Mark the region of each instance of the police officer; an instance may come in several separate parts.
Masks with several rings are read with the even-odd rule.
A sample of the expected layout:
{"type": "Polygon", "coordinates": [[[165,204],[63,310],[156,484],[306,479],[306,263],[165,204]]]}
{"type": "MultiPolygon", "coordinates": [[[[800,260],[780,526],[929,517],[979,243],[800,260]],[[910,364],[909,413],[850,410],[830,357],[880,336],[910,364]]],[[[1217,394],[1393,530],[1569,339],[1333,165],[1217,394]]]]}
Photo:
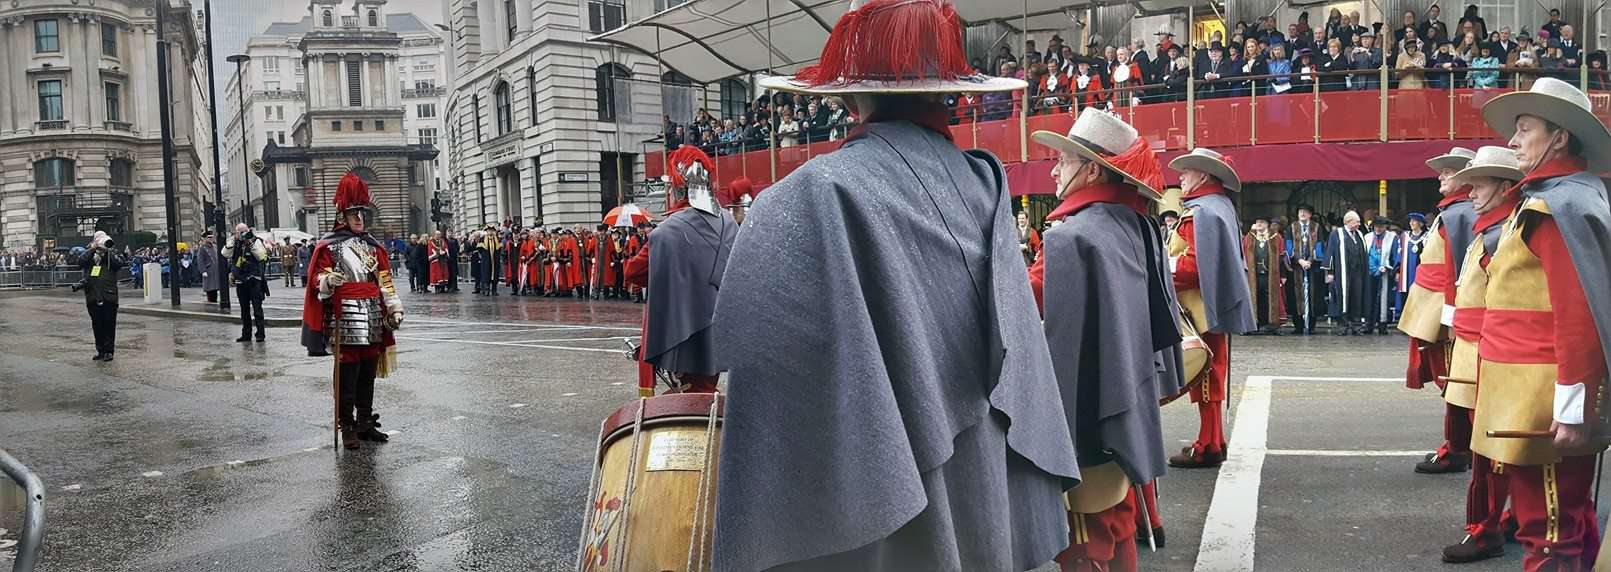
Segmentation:
{"type": "Polygon", "coordinates": [[[112,361],[115,350],[115,332],[118,307],[118,272],[127,265],[127,259],[121,254],[113,250],[111,238],[103,232],[97,231],[87,248],[79,248],[77,263],[83,272],[83,280],[80,286],[84,293],[88,312],[91,318],[97,352],[93,361],[112,361]]]}

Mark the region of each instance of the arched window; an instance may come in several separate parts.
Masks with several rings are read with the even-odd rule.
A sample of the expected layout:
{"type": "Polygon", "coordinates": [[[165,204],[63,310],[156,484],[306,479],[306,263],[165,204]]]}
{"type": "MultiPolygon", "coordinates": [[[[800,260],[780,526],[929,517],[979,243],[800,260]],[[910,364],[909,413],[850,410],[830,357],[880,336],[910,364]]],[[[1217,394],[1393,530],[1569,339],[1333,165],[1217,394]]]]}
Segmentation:
{"type": "Polygon", "coordinates": [[[379,27],[378,18],[378,12],[374,10],[370,10],[368,13],[368,25],[371,27],[379,27]]]}
{"type": "Polygon", "coordinates": [[[597,67],[596,72],[596,91],[599,121],[615,122],[619,116],[630,113],[631,103],[630,82],[631,72],[619,64],[611,63],[597,67]]]}
{"type": "Polygon", "coordinates": [[[512,130],[513,126],[511,89],[507,82],[500,81],[494,89],[497,132],[500,136],[512,130]]]}
{"type": "Polygon", "coordinates": [[[672,70],[661,75],[663,113],[679,124],[688,124],[693,120],[700,96],[700,89],[694,86],[694,81],[682,74],[672,70]]]}
{"type": "Polygon", "coordinates": [[[50,158],[34,162],[34,182],[36,188],[55,188],[72,186],[76,185],[75,172],[75,163],[72,159],[60,158],[50,158]]]}
{"type": "Polygon", "coordinates": [[[720,87],[720,105],[721,113],[724,118],[740,118],[747,110],[750,98],[748,85],[743,80],[733,79],[722,80],[720,87]]]}
{"type": "Polygon", "coordinates": [[[325,10],[322,14],[322,25],[326,27],[334,27],[333,13],[329,10],[325,10]]]}

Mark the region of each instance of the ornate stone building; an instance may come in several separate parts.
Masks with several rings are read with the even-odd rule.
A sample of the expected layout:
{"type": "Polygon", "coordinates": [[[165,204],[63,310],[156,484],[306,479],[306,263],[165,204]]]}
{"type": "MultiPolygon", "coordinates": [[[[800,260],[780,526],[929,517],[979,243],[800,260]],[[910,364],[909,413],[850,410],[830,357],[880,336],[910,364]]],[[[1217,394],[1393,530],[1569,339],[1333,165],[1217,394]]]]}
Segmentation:
{"type": "MultiPolygon", "coordinates": [[[[0,249],[80,245],[98,228],[116,235],[138,230],[167,235],[157,91],[155,2],[148,0],[32,0],[0,4],[0,249]]],[[[175,1],[166,16],[170,45],[171,105],[180,241],[194,240],[202,230],[213,199],[205,66],[197,20],[188,1],[175,1]]]]}

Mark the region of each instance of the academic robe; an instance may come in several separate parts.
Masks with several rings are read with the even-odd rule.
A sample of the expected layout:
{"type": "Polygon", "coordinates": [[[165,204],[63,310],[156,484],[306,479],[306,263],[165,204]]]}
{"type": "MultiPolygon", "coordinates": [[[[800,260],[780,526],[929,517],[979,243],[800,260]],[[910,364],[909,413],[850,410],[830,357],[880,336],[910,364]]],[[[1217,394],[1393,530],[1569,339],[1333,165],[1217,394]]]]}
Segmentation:
{"type": "Polygon", "coordinates": [[[1252,294],[1256,321],[1260,327],[1279,325],[1285,314],[1281,284],[1283,265],[1286,256],[1284,239],[1279,234],[1269,234],[1264,245],[1264,255],[1261,260],[1258,256],[1258,239],[1250,233],[1242,238],[1242,251],[1246,267],[1246,277],[1249,289],[1252,294]],[[1258,279],[1261,269],[1264,273],[1264,280],[1258,279]],[[1264,302],[1260,305],[1259,298],[1262,293],[1264,302]]]}
{"type": "Polygon", "coordinates": [[[616,253],[616,243],[611,236],[606,234],[594,238],[593,261],[591,280],[595,288],[607,288],[614,287],[616,276],[618,272],[615,259],[616,253]]]}
{"type": "Polygon", "coordinates": [[[559,248],[566,253],[569,262],[564,269],[567,282],[574,288],[586,285],[584,268],[586,264],[586,255],[581,241],[574,235],[568,235],[561,239],[559,248]]]}
{"type": "Polygon", "coordinates": [[[717,303],[715,330],[718,351],[730,369],[717,498],[714,569],[724,571],[777,570],[945,571],[1027,570],[1048,562],[1070,542],[1061,494],[1079,475],[1061,401],[1051,360],[1019,250],[1004,169],[987,151],[962,152],[944,133],[904,120],[865,123],[837,150],[806,163],[756,199],[733,249],[717,303]]]}
{"type": "Polygon", "coordinates": [[[1379,235],[1374,232],[1367,233],[1365,239],[1367,254],[1367,264],[1370,270],[1370,280],[1367,285],[1367,301],[1366,312],[1367,322],[1371,324],[1387,323],[1392,321],[1393,302],[1396,298],[1395,287],[1400,245],[1397,234],[1385,231],[1379,235]]]}
{"type": "Polygon", "coordinates": [[[1296,325],[1312,328],[1314,320],[1326,313],[1326,300],[1329,286],[1325,283],[1326,237],[1321,235],[1319,223],[1312,220],[1306,225],[1300,221],[1292,224],[1285,248],[1293,277],[1287,286],[1292,301],[1290,317],[1296,325]],[[1306,260],[1312,263],[1307,271],[1300,262],[1306,260]]]}
{"type": "Polygon", "coordinates": [[[576,257],[570,246],[574,243],[574,237],[566,236],[561,236],[551,241],[552,260],[549,264],[551,277],[549,287],[560,292],[568,292],[577,285],[577,281],[572,279],[572,270],[576,264],[576,257]]]}
{"type": "Polygon", "coordinates": [[[449,257],[446,240],[431,240],[428,245],[429,267],[429,276],[430,284],[434,286],[446,285],[451,274],[449,266],[455,262],[449,257]]]}
{"type": "Polygon", "coordinates": [[[1331,234],[1328,241],[1325,269],[1333,278],[1329,285],[1330,295],[1330,316],[1336,320],[1345,320],[1346,324],[1338,324],[1338,327],[1353,327],[1365,316],[1368,299],[1368,285],[1371,275],[1369,269],[1364,239],[1358,231],[1352,231],[1340,225],[1331,234]]]}
{"type": "Polygon", "coordinates": [[[1399,271],[1396,283],[1396,290],[1399,294],[1399,307],[1402,308],[1404,294],[1408,292],[1411,285],[1415,284],[1415,277],[1419,267],[1421,247],[1427,235],[1424,231],[1418,235],[1406,230],[1401,236],[1403,246],[1399,249],[1398,264],[1399,271]]]}
{"type": "Polygon", "coordinates": [[[517,278],[517,288],[541,287],[543,283],[542,276],[542,265],[537,259],[538,252],[536,239],[529,237],[521,241],[519,252],[519,262],[520,274],[517,278]]]}

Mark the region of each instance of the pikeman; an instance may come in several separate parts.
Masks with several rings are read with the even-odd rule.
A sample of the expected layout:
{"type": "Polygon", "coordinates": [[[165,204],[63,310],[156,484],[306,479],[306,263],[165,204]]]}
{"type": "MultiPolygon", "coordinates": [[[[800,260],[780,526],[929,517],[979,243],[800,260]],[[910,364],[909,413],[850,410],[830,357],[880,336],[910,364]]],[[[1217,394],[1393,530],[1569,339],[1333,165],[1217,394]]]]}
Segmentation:
{"type": "MultiPolygon", "coordinates": [[[[1455,147],[1447,153],[1428,160],[1426,164],[1438,173],[1439,190],[1443,197],[1438,205],[1439,213],[1433,221],[1420,248],[1420,259],[1397,327],[1411,338],[1406,384],[1411,389],[1420,389],[1429,383],[1436,383],[1440,390],[1448,391],[1443,379],[1447,376],[1452,338],[1450,329],[1454,315],[1455,279],[1463,267],[1464,258],[1473,236],[1472,226],[1476,217],[1471,203],[1469,185],[1455,179],[1455,175],[1469,164],[1475,153],[1468,149],[1455,147]]],[[[1450,400],[1446,397],[1444,424],[1445,442],[1434,452],[1429,454],[1414,467],[1417,473],[1437,474],[1464,471],[1470,467],[1471,404],[1460,398],[1450,400]]]]}
{"type": "Polygon", "coordinates": [[[1538,78],[1529,91],[1504,94],[1485,103],[1482,112],[1487,125],[1507,137],[1525,176],[1518,185],[1523,198],[1519,211],[1503,230],[1488,266],[1484,316],[1478,353],[1478,396],[1471,451],[1503,464],[1513,512],[1519,523],[1517,538],[1524,548],[1523,565],[1528,570],[1583,570],[1595,563],[1599,538],[1593,495],[1597,454],[1607,442],[1606,374],[1611,367],[1611,315],[1611,216],[1605,183],[1593,173],[1611,171],[1611,132],[1592,112],[1589,98],[1574,86],[1553,78],[1538,78]]]}
{"type": "Polygon", "coordinates": [[[1228,400],[1231,335],[1249,332],[1257,329],[1240,240],[1240,225],[1229,192],[1241,191],[1241,180],[1223,155],[1201,147],[1171,161],[1168,167],[1181,173],[1183,213],[1170,238],[1169,252],[1173,265],[1173,283],[1181,305],[1212,355],[1201,382],[1192,384],[1191,400],[1198,405],[1200,424],[1198,440],[1168,460],[1171,466],[1185,468],[1216,467],[1225,461],[1227,440],[1223,416],[1228,400]]]}
{"type": "Polygon", "coordinates": [[[404,310],[393,284],[387,252],[365,229],[374,210],[365,181],[351,172],[341,178],[333,201],[339,218],[334,229],[317,243],[310,259],[309,274],[305,289],[302,342],[311,355],[335,355],[335,420],[344,449],[358,449],[360,440],[386,443],[388,436],[380,430],[373,403],[375,378],[386,377],[395,366],[395,342],[392,332],[401,326],[404,310]]]}
{"type": "MultiPolygon", "coordinates": [[[[963,150],[951,139],[947,93],[1022,91],[1025,81],[977,75],[966,63],[960,17],[944,0],[854,0],[834,28],[817,63],[790,77],[761,78],[763,88],[794,93],[844,96],[861,121],[836,151],[818,156],[776,183],[753,203],[724,275],[717,309],[716,344],[730,369],[718,483],[714,570],[1023,571],[1050,563],[1070,542],[1062,494],[1080,475],[1058,391],[1052,362],[1018,246],[1007,180],[1000,162],[987,152],[963,150]]],[[[669,294],[654,285],[651,306],[669,294]]]]}
{"type": "MultiPolygon", "coordinates": [[[[697,147],[684,145],[670,156],[671,182],[668,188],[669,207],[662,225],[649,235],[649,241],[623,268],[628,283],[649,287],[655,294],[645,309],[644,333],[639,360],[675,376],[681,392],[716,392],[719,373],[727,369],[718,358],[711,328],[714,319],[718,292],[738,226],[730,214],[721,209],[712,195],[710,179],[715,163],[697,147]]],[[[640,389],[653,390],[653,380],[640,380],[640,389]]]]}
{"type": "MultiPolygon", "coordinates": [[[[1452,344],[1447,376],[1437,381],[1445,384],[1444,397],[1451,409],[1471,416],[1476,405],[1479,344],[1485,309],[1484,300],[1488,277],[1486,269],[1497,247],[1503,225],[1516,210],[1521,198],[1515,182],[1523,178],[1513,150],[1501,147],[1481,147],[1463,170],[1452,178],[1468,190],[1475,216],[1474,235],[1452,287],[1456,289],[1452,321],[1452,344]]],[[[1504,510],[1508,495],[1502,467],[1475,453],[1471,459],[1472,473],[1468,491],[1465,538],[1443,549],[1443,560],[1452,563],[1470,562],[1501,556],[1504,552],[1504,510]]],[[[1462,447],[1469,448],[1470,422],[1468,417],[1462,447]]]]}
{"type": "Polygon", "coordinates": [[[1150,145],[1116,115],[1093,108],[1082,110],[1067,137],[1043,130],[1033,134],[1034,141],[1060,151],[1060,158],[1052,172],[1061,202],[1046,218],[1061,223],[1046,232],[1041,255],[1029,269],[1030,283],[1042,310],[1047,340],[1083,482],[1068,493],[1070,545],[1056,560],[1067,570],[1135,570],[1137,525],[1150,520],[1152,542],[1163,542],[1161,520],[1139,519],[1143,501],[1149,517],[1156,517],[1156,504],[1150,489],[1138,500],[1136,489],[1149,485],[1167,470],[1159,408],[1160,398],[1178,394],[1184,382],[1179,366],[1159,371],[1157,364],[1181,364],[1179,310],[1171,292],[1163,238],[1148,212],[1149,201],[1161,200],[1162,174],[1150,145]]]}

